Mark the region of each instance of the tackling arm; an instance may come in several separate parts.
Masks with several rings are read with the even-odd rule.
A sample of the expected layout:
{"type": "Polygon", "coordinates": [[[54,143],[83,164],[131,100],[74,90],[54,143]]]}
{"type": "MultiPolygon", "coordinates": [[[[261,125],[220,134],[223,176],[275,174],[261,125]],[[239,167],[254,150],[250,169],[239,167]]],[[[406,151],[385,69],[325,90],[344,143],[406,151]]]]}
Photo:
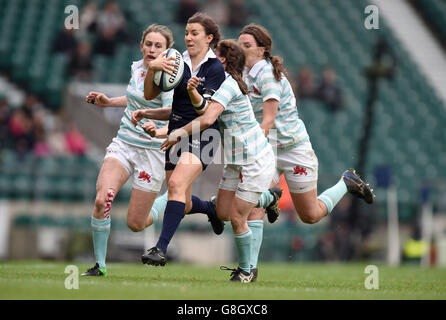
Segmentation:
{"type": "Polygon", "coordinates": [[[269,131],[271,130],[274,125],[274,123],[277,113],[279,105],[279,101],[278,101],[274,99],[267,99],[263,104],[262,122],[260,125],[261,129],[264,130],[265,136],[268,136],[269,131]]]}

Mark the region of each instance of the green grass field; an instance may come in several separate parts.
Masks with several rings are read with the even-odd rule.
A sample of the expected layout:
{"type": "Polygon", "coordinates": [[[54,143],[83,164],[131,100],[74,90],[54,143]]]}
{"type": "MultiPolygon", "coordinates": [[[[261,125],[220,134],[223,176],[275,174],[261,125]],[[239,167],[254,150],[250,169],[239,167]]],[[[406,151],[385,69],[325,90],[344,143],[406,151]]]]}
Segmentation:
{"type": "Polygon", "coordinates": [[[259,281],[250,284],[228,283],[229,272],[219,271],[219,266],[207,267],[172,263],[163,268],[146,266],[141,264],[117,263],[108,263],[108,276],[104,278],[79,277],[79,289],[67,290],[64,285],[67,276],[64,272],[67,265],[74,264],[79,268],[79,273],[84,272],[90,265],[77,263],[37,261],[0,262],[0,299],[104,299],[209,300],[269,299],[274,300],[323,299],[446,299],[446,269],[435,268],[423,269],[416,266],[403,266],[396,268],[379,265],[379,290],[369,290],[365,288],[364,283],[367,276],[364,271],[368,263],[344,264],[260,264],[259,269],[259,281]]]}

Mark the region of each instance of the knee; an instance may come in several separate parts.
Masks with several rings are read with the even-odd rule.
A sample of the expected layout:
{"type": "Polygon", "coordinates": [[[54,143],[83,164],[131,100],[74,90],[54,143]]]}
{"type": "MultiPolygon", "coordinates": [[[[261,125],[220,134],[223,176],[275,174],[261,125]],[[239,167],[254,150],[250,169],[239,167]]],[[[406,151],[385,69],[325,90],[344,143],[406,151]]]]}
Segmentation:
{"type": "Polygon", "coordinates": [[[115,196],[115,190],[111,187],[105,194],[102,192],[98,192],[95,199],[94,206],[95,218],[108,218],[110,214],[111,206],[115,196]]]}
{"type": "Polygon", "coordinates": [[[219,210],[217,206],[217,217],[222,221],[230,221],[230,216],[229,216],[226,214],[220,211],[219,210]]]}
{"type": "Polygon", "coordinates": [[[253,208],[250,213],[248,217],[248,220],[262,220],[265,214],[265,209],[263,208],[253,208]]]}
{"type": "Polygon", "coordinates": [[[231,223],[232,225],[235,229],[243,227],[246,222],[246,219],[238,212],[233,212],[231,215],[231,223]]]}
{"type": "Polygon", "coordinates": [[[93,216],[98,219],[104,219],[105,217],[105,209],[107,205],[107,198],[104,196],[97,195],[95,199],[94,206],[94,214],[93,216]]]}
{"type": "Polygon", "coordinates": [[[299,212],[298,214],[302,222],[308,224],[314,224],[321,220],[319,218],[315,216],[310,213],[306,212],[299,212]]]}
{"type": "Polygon", "coordinates": [[[94,205],[96,210],[99,211],[103,212],[106,206],[106,200],[107,200],[106,196],[97,195],[95,199],[94,205]]]}
{"type": "Polygon", "coordinates": [[[182,193],[183,189],[184,189],[181,182],[180,181],[176,179],[171,177],[169,180],[169,182],[167,184],[169,195],[177,195],[181,193],[182,193]]]}
{"type": "Polygon", "coordinates": [[[127,221],[127,225],[130,230],[134,232],[137,232],[141,231],[145,229],[145,224],[135,220],[129,219],[127,221]]]}

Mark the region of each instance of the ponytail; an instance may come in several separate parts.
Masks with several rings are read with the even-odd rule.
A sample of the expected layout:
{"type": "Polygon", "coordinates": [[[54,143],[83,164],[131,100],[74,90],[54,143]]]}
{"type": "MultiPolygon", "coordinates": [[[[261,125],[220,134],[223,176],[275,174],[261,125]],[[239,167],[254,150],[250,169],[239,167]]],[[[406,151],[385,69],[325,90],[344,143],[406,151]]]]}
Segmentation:
{"type": "Polygon", "coordinates": [[[237,83],[241,92],[245,95],[249,93],[247,86],[243,80],[242,75],[245,63],[245,55],[243,51],[239,45],[235,41],[231,40],[223,40],[218,43],[217,50],[222,57],[225,57],[226,61],[226,66],[225,71],[230,74],[237,83]]]}
{"type": "Polygon", "coordinates": [[[274,76],[277,81],[281,81],[282,77],[282,75],[288,76],[288,74],[284,66],[283,65],[283,60],[281,57],[277,56],[270,56],[269,59],[270,60],[273,67],[273,72],[274,76]]]}
{"type": "Polygon", "coordinates": [[[247,86],[243,80],[242,75],[233,68],[233,67],[230,66],[226,68],[226,72],[228,72],[237,83],[241,92],[245,95],[249,93],[247,86]]]}

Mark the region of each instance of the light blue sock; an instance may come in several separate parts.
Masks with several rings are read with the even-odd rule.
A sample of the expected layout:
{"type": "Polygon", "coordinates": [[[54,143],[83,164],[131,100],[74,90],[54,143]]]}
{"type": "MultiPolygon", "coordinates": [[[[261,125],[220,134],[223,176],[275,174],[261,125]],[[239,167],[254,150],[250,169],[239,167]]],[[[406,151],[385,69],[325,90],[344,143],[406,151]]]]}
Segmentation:
{"type": "Polygon", "coordinates": [[[259,199],[258,204],[254,207],[259,208],[265,208],[269,206],[274,200],[274,197],[272,193],[268,191],[266,191],[262,193],[259,199]]]}
{"type": "Polygon", "coordinates": [[[262,242],[263,236],[263,230],[264,224],[263,220],[250,220],[252,221],[248,221],[248,225],[252,232],[252,240],[251,249],[250,262],[251,268],[256,268],[257,266],[259,254],[262,242]]]}
{"type": "Polygon", "coordinates": [[[167,204],[168,198],[168,194],[167,190],[164,194],[156,198],[150,211],[150,215],[152,216],[153,222],[151,223],[155,223],[158,219],[161,213],[162,214],[164,212],[167,204]]]}
{"type": "Polygon", "coordinates": [[[339,180],[337,184],[326,190],[321,194],[318,197],[319,201],[320,200],[326,205],[327,209],[327,214],[329,214],[333,209],[336,205],[347,192],[347,187],[342,178],[341,180],[339,180]]]}
{"type": "Polygon", "coordinates": [[[107,244],[110,231],[111,218],[103,219],[100,220],[93,217],[91,219],[91,223],[93,240],[95,257],[97,262],[101,268],[106,269],[106,264],[105,264],[107,249],[107,244]]]}
{"type": "Polygon", "coordinates": [[[249,273],[250,271],[250,259],[251,251],[252,237],[252,233],[250,229],[248,229],[248,230],[240,234],[234,234],[238,255],[238,259],[239,263],[238,267],[242,269],[244,271],[249,273]]]}

